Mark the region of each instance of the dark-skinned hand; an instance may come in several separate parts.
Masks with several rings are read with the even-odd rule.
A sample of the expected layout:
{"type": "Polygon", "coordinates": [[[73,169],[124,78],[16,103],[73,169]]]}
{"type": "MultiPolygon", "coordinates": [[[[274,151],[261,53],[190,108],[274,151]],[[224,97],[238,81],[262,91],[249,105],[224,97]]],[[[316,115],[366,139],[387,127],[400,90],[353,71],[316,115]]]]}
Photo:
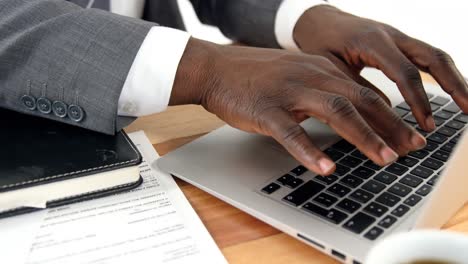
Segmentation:
{"type": "MultiPolygon", "coordinates": [[[[321,5],[312,8],[305,12],[299,20],[294,29],[294,39],[303,52],[327,57],[331,61],[343,72],[358,83],[373,90],[382,95],[377,88],[359,75],[364,66],[373,67],[379,69],[390,79],[396,83],[403,97],[410,107],[420,127],[428,131],[434,130],[435,126],[427,96],[424,90],[419,70],[430,73],[440,85],[454,100],[465,113],[468,111],[468,86],[455,66],[453,60],[443,51],[416,39],[410,37],[388,25],[371,20],[362,18],[343,12],[333,6],[321,5]]],[[[400,155],[404,155],[406,150],[396,145],[391,145],[400,155]]]]}
{"type": "Polygon", "coordinates": [[[170,100],[170,105],[189,104],[201,104],[204,108],[213,113],[232,126],[245,131],[258,133],[272,137],[282,145],[294,157],[312,171],[324,175],[332,173],[336,167],[331,159],[320,150],[309,137],[299,123],[309,117],[314,117],[329,125],[339,134],[379,165],[386,165],[396,160],[399,156],[390,146],[398,146],[406,152],[424,147],[425,139],[416,130],[405,123],[375,91],[356,82],[326,58],[321,56],[296,53],[279,50],[229,46],[222,46],[191,38],[179,65],[170,100]]]}

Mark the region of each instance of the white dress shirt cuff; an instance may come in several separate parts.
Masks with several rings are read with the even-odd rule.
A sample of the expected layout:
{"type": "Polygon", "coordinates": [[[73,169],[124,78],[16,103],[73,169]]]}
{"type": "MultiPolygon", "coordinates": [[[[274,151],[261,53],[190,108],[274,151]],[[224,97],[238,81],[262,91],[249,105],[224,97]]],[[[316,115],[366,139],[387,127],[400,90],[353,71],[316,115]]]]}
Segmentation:
{"type": "Polygon", "coordinates": [[[278,44],[284,49],[296,51],[300,51],[300,50],[295,41],[293,36],[293,32],[296,25],[301,16],[309,9],[315,6],[320,5],[329,4],[322,0],[284,0],[281,4],[277,12],[275,22],[275,33],[278,44]]]}
{"type": "Polygon", "coordinates": [[[173,85],[180,60],[185,50],[190,35],[186,32],[166,27],[157,26],[150,29],[138,52],[130,69],[123,87],[118,103],[118,115],[137,117],[164,111],[168,106],[173,85]]]}

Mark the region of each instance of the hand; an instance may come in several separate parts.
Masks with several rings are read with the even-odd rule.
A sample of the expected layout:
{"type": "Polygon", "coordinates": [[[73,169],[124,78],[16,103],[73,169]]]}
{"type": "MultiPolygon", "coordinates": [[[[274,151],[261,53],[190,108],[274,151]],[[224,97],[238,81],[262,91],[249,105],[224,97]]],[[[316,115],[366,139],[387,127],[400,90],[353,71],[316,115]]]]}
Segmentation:
{"type": "Polygon", "coordinates": [[[453,61],[446,53],[423,42],[410,37],[390,26],[374,21],[354,16],[331,6],[322,5],[312,8],[305,12],[299,20],[294,30],[294,36],[295,40],[302,50],[309,54],[315,54],[324,56],[331,60],[336,66],[354,80],[364,86],[377,91],[375,87],[359,75],[364,66],[374,67],[382,70],[387,77],[395,82],[412,111],[421,128],[431,132],[435,127],[428,100],[424,90],[418,69],[430,73],[448,94],[452,96],[455,101],[466,114],[468,110],[468,86],[456,68],[453,61]]]}
{"type": "Polygon", "coordinates": [[[220,46],[191,38],[189,42],[178,69],[170,101],[170,105],[185,104],[200,104],[232,126],[245,131],[258,133],[273,137],[293,156],[304,165],[318,174],[326,175],[334,172],[335,164],[321,151],[315,146],[299,123],[309,117],[314,117],[328,124],[339,134],[354,145],[377,164],[386,165],[396,160],[398,156],[395,149],[405,153],[411,150],[419,149],[425,146],[425,139],[413,128],[408,125],[372,90],[358,84],[341,71],[327,59],[321,56],[293,53],[279,50],[226,46],[220,46]]]}

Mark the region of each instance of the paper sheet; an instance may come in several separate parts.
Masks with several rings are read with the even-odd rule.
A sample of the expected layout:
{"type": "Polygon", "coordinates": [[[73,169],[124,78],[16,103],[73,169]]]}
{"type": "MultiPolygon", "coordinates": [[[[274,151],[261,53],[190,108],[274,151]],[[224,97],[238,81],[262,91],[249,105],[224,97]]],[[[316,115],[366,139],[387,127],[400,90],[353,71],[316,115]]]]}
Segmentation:
{"type": "Polygon", "coordinates": [[[144,181],[143,185],[128,192],[90,201],[60,207],[43,211],[42,213],[0,220],[0,243],[2,251],[11,248],[8,241],[15,240],[16,253],[7,255],[11,261],[3,262],[0,254],[0,262],[5,263],[47,264],[64,263],[139,263],[226,263],[225,259],[198,217],[170,175],[161,172],[155,165],[158,155],[143,132],[136,132],[129,135],[142,154],[145,162],[139,167],[144,181]],[[21,252],[27,252],[21,257],[21,252]]]}

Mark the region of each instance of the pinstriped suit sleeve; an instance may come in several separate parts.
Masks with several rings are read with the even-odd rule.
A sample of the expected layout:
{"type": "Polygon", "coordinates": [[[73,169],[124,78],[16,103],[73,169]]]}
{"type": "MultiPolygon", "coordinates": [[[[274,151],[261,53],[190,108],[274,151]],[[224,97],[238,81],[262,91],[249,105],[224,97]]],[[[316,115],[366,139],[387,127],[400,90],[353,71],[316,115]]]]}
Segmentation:
{"type": "Polygon", "coordinates": [[[132,118],[117,117],[117,104],[125,79],[139,48],[148,32],[156,24],[125,17],[94,9],[83,9],[69,2],[54,0],[0,0],[0,107],[59,121],[108,134],[114,133],[133,120],[132,118]],[[60,117],[51,113],[41,113],[40,111],[27,109],[21,99],[27,93],[35,98],[44,97],[52,102],[61,101],[68,105],[79,105],[85,112],[84,118],[77,122],[68,117],[60,117]]]}

